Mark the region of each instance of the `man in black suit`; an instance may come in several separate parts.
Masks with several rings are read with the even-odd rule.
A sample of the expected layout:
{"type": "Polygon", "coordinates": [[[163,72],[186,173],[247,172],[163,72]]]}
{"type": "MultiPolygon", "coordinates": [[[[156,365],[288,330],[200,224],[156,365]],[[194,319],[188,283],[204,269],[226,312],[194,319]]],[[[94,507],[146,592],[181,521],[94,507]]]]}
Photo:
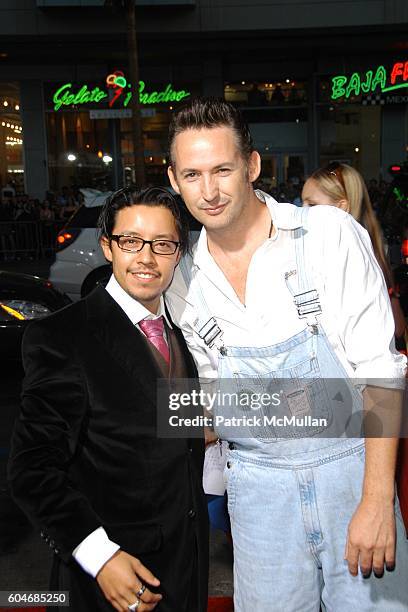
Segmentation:
{"type": "Polygon", "coordinates": [[[112,611],[204,612],[207,608],[208,546],[207,510],[201,484],[204,440],[158,438],[156,434],[156,391],[158,379],[195,378],[196,370],[181,333],[168,319],[162,295],[170,283],[176,266],[187,246],[188,232],[171,195],[165,190],[152,188],[144,191],[119,190],[107,201],[100,219],[101,243],[106,258],[112,262],[113,274],[106,288],[100,287],[84,299],[30,326],[24,338],[23,353],[26,376],[23,387],[21,413],[14,431],[9,469],[9,476],[13,495],[55,552],[50,588],[70,591],[70,609],[75,612],[112,611]]]}

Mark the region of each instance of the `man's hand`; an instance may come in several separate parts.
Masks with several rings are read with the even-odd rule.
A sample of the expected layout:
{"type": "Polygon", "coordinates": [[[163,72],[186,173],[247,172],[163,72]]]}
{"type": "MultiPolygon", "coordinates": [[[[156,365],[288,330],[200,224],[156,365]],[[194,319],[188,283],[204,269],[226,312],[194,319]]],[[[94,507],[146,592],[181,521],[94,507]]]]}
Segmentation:
{"type": "Polygon", "coordinates": [[[134,604],[139,598],[141,602],[137,609],[138,612],[147,612],[153,610],[162,598],[162,595],[152,593],[147,587],[142,595],[138,598],[137,593],[142,585],[146,583],[156,587],[161,583],[139,560],[123,551],[119,550],[102,568],[97,575],[96,579],[105,597],[118,612],[127,612],[129,605],[134,604]]]}
{"type": "Polygon", "coordinates": [[[396,540],[394,504],[390,501],[368,500],[362,499],[352,518],[349,526],[345,552],[345,558],[348,562],[349,570],[353,576],[357,576],[359,566],[363,576],[368,578],[372,570],[377,577],[381,577],[384,572],[384,562],[387,570],[392,571],[395,565],[395,550],[396,540]]]}

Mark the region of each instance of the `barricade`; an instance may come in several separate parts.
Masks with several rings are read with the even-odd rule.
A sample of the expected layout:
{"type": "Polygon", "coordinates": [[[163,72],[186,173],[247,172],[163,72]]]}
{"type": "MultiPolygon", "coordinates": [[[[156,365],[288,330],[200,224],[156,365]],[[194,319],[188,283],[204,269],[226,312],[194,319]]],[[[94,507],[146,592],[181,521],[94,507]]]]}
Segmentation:
{"type": "Polygon", "coordinates": [[[0,260],[5,261],[10,261],[21,258],[30,258],[35,259],[49,257],[54,254],[56,247],[56,238],[58,233],[66,223],[62,221],[4,221],[0,223],[0,260]]]}

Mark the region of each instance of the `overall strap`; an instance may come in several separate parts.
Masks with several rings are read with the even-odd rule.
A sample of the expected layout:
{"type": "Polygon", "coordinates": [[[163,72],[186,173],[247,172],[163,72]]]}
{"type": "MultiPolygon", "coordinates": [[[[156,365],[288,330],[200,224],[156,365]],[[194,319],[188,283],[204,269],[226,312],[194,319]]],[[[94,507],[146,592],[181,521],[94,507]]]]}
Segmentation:
{"type": "Polygon", "coordinates": [[[212,315],[204,296],[198,276],[199,269],[194,263],[191,253],[186,253],[180,261],[179,267],[188,290],[193,285],[194,294],[197,299],[196,317],[192,323],[194,330],[209,348],[217,348],[223,355],[225,351],[223,340],[223,333],[216,320],[212,315]]]}
{"type": "Polygon", "coordinates": [[[296,269],[285,273],[285,278],[288,289],[293,297],[299,318],[304,318],[313,332],[316,333],[318,324],[317,315],[321,314],[322,310],[318,292],[314,289],[315,283],[310,266],[306,255],[307,225],[308,216],[310,209],[306,207],[296,209],[300,224],[296,229],[292,230],[294,254],[295,253],[296,269]]]}

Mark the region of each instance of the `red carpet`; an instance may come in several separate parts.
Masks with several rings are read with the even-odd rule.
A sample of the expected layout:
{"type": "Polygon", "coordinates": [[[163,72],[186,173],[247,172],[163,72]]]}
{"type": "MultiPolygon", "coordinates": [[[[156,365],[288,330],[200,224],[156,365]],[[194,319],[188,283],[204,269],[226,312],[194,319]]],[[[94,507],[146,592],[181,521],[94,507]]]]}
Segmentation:
{"type": "Polygon", "coordinates": [[[209,598],[208,608],[208,612],[233,612],[234,608],[233,606],[233,602],[232,598],[228,597],[219,597],[215,598],[209,598]]]}
{"type": "MultiPolygon", "coordinates": [[[[233,607],[232,598],[226,597],[218,597],[216,598],[209,598],[208,612],[233,612],[233,607]]],[[[45,612],[45,608],[34,607],[30,608],[27,607],[23,608],[6,608],[0,607],[0,612],[45,612]]]]}

